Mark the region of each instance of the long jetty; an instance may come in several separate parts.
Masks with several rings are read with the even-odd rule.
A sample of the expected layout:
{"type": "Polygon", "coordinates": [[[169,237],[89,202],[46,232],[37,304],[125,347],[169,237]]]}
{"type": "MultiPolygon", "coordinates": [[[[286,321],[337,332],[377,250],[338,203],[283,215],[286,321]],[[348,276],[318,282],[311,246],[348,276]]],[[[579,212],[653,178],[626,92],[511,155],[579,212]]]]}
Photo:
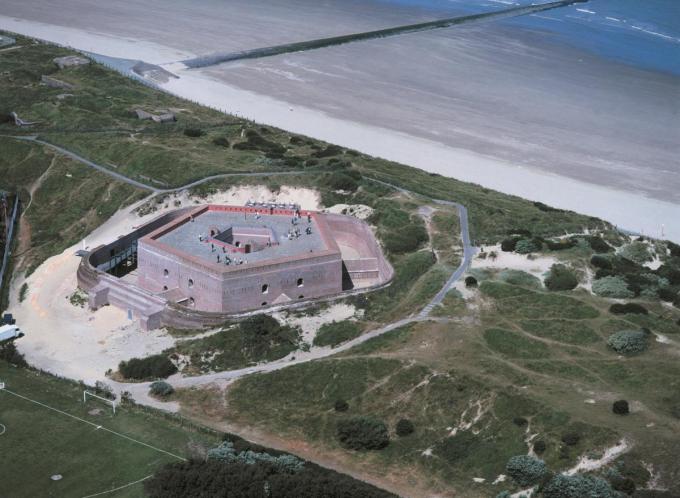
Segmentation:
{"type": "Polygon", "coordinates": [[[572,5],[578,3],[584,3],[589,0],[562,0],[535,5],[515,7],[496,11],[463,16],[370,31],[272,46],[228,53],[220,52],[197,57],[180,61],[188,68],[200,68],[240,60],[261,58],[296,52],[306,51],[355,42],[389,37],[418,32],[446,28],[457,25],[484,22],[504,18],[521,16],[572,5]]]}

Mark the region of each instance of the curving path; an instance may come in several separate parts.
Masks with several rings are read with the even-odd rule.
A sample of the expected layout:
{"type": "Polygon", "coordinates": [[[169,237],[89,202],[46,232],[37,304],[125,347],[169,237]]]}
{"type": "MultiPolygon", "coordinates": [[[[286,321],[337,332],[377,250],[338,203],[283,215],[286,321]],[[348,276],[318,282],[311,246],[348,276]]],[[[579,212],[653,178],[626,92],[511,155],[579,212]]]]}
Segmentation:
{"type": "MultiPolygon", "coordinates": [[[[428,317],[435,306],[441,303],[447,293],[458,279],[466,272],[477,249],[471,244],[467,209],[461,204],[445,200],[431,199],[434,203],[444,205],[456,207],[459,213],[462,240],[463,244],[463,258],[460,264],[451,275],[441,289],[425,307],[418,313],[370,331],[356,338],[346,342],[334,348],[327,347],[321,348],[315,348],[307,352],[301,351],[295,351],[283,359],[234,370],[213,373],[190,377],[182,377],[179,373],[168,379],[173,386],[182,388],[199,386],[213,383],[226,384],[250,374],[272,372],[294,365],[328,357],[343,352],[374,338],[409,324],[428,320],[441,321],[448,321],[445,319],[428,317]]],[[[178,405],[160,402],[150,397],[148,393],[150,382],[138,383],[122,383],[109,381],[116,390],[130,392],[136,401],[163,409],[173,408],[178,409],[178,405]]],[[[383,181],[366,177],[369,180],[392,188],[400,192],[410,195],[422,195],[383,181]]]]}
{"type": "Polygon", "coordinates": [[[296,175],[305,171],[300,170],[265,172],[261,172],[227,173],[208,176],[201,179],[182,186],[167,189],[159,188],[143,183],[111,170],[111,169],[93,162],[71,151],[40,139],[34,135],[29,135],[25,136],[13,136],[7,137],[12,139],[27,141],[43,145],[96,170],[129,185],[152,192],[154,194],[171,193],[191,188],[216,179],[234,177],[256,177],[277,176],[296,175]]]}
{"type": "MultiPolygon", "coordinates": [[[[190,387],[219,382],[226,383],[250,374],[275,371],[294,365],[328,357],[337,353],[345,351],[374,338],[406,325],[421,321],[432,320],[429,316],[434,307],[441,303],[447,293],[468,268],[477,249],[471,243],[467,210],[462,204],[447,200],[435,199],[408,190],[393,184],[365,176],[367,180],[389,187],[407,195],[425,197],[437,204],[455,207],[459,213],[463,255],[461,263],[453,272],[444,285],[426,306],[418,313],[366,333],[337,347],[315,348],[307,352],[297,351],[282,359],[245,368],[190,377],[183,377],[178,374],[169,379],[175,387],[190,387]]],[[[91,161],[73,152],[40,139],[36,136],[13,136],[12,138],[41,144],[127,184],[156,193],[168,193],[187,189],[218,178],[242,176],[255,177],[274,175],[291,175],[303,173],[311,173],[311,171],[298,171],[218,174],[206,177],[183,186],[169,189],[161,189],[139,182],[91,161]]],[[[148,395],[150,382],[136,383],[109,382],[118,392],[129,391],[136,401],[153,406],[166,409],[179,406],[156,401],[148,395]]]]}

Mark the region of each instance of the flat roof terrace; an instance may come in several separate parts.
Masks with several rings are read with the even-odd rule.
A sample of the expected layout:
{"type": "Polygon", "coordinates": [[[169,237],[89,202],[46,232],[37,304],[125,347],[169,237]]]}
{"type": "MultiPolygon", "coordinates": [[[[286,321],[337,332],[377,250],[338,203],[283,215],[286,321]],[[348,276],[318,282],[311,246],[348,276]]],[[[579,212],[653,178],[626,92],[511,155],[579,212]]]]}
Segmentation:
{"type": "Polygon", "coordinates": [[[193,216],[193,221],[186,221],[154,239],[178,251],[213,264],[219,263],[226,266],[227,256],[231,261],[230,265],[237,265],[242,260],[247,264],[298,256],[304,256],[329,249],[324,240],[314,216],[308,221],[306,214],[296,220],[296,224],[292,223],[293,215],[271,214],[259,214],[208,209],[193,216]],[[297,228],[299,235],[289,238],[289,233],[294,233],[297,228]],[[250,252],[244,252],[247,244],[250,252]]]}

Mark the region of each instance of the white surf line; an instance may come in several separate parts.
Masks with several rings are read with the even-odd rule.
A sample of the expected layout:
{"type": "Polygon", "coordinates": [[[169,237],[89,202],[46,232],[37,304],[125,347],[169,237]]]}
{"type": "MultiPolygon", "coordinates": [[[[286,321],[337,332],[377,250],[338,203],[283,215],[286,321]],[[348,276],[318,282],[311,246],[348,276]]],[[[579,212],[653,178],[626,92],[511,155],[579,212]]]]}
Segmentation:
{"type": "Polygon", "coordinates": [[[154,476],[149,474],[148,476],[133,482],[105,491],[85,496],[82,498],[91,498],[111,493],[134,485],[142,482],[154,476]]]}
{"type": "Polygon", "coordinates": [[[6,392],[20,398],[48,409],[69,417],[94,427],[96,430],[100,429],[120,437],[154,450],[168,455],[182,461],[187,461],[185,458],[135,439],[126,435],[96,424],[43,403],[32,399],[9,390],[6,388],[0,392],[6,392]]]}

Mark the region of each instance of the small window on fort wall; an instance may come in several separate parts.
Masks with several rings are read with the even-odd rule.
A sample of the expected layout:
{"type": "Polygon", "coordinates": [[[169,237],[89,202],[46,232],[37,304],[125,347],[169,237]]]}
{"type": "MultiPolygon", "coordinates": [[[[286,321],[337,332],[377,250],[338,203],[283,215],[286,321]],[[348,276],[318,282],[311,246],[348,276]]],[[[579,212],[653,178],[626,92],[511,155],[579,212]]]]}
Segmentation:
{"type": "Polygon", "coordinates": [[[302,287],[304,284],[304,279],[302,278],[298,278],[297,281],[297,285],[298,287],[302,287]]]}
{"type": "Polygon", "coordinates": [[[190,306],[192,307],[195,306],[195,301],[193,297],[190,297],[188,300],[189,307],[190,306]]]}
{"type": "Polygon", "coordinates": [[[298,298],[300,299],[304,299],[304,295],[299,295],[298,298]]]}
{"type": "Polygon", "coordinates": [[[190,288],[194,286],[194,282],[193,279],[188,279],[188,285],[190,288]]]}
{"type": "Polygon", "coordinates": [[[167,286],[163,286],[163,291],[167,291],[168,289],[168,287],[167,286]]]}
{"type": "Polygon", "coordinates": [[[269,290],[269,286],[268,284],[264,284],[263,286],[262,284],[262,292],[263,294],[267,294],[269,290]]]}
{"type": "Polygon", "coordinates": [[[164,277],[168,277],[169,273],[170,272],[166,269],[164,269],[163,272],[164,277]]]}
{"type": "Polygon", "coordinates": [[[265,302],[262,302],[262,306],[266,306],[267,304],[266,300],[265,302]]]}

